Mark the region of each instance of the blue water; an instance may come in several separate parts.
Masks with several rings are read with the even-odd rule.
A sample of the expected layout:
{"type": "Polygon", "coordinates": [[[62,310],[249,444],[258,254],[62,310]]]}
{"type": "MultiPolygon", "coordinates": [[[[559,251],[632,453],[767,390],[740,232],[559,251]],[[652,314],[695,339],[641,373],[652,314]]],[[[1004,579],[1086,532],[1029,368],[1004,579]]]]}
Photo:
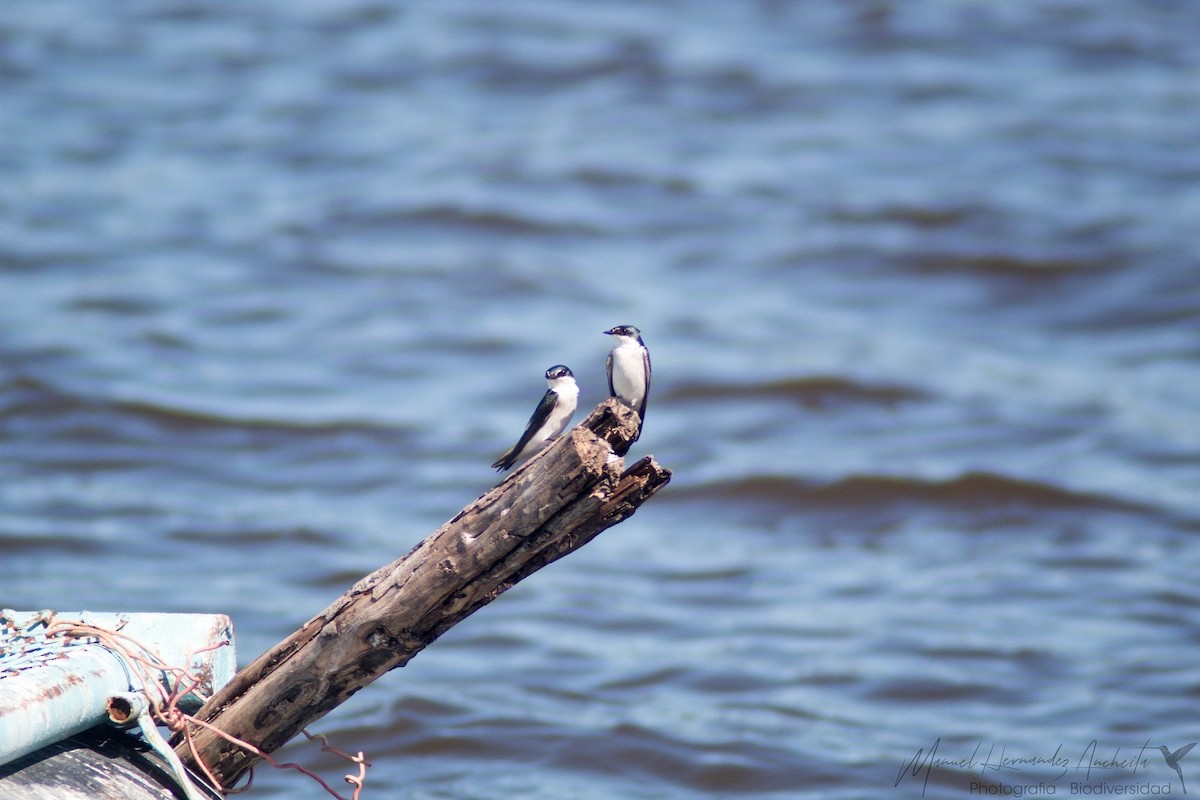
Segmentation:
{"type": "MultiPolygon", "coordinates": [[[[401,555],[498,480],[486,466],[516,439],[553,363],[569,364],[582,386],[580,417],[605,395],[605,328],[638,324],[654,357],[655,379],[638,456],[651,452],[676,478],[633,518],[512,590],[313,727],[372,760],[365,798],[972,797],[971,782],[1138,785],[1179,780],[1155,749],[1199,739],[1200,386],[1200,6],[1175,0],[795,3],[367,2],[17,2],[0,5],[0,605],[17,608],[225,612],[234,618],[243,663],[287,635],[364,574],[401,555]],[[979,743],[1021,758],[1068,753],[1070,773],[1042,764],[998,771],[968,759],[979,743]],[[1148,752],[1139,770],[1076,771],[1093,740],[1098,758],[1148,752]],[[960,762],[913,775],[902,768],[940,739],[939,758],[960,762]]],[[[298,776],[258,769],[252,798],[324,797],[298,776]]],[[[284,753],[338,775],[343,766],[298,746],[284,753]]]]}

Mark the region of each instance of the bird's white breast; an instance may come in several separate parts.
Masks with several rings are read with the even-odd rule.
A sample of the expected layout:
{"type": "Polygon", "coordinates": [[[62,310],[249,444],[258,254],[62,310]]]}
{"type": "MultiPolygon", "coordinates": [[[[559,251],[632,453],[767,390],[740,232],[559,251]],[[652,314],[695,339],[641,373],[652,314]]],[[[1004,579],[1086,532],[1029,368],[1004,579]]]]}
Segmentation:
{"type": "Polygon", "coordinates": [[[558,397],[558,400],[539,433],[543,434],[543,438],[551,438],[561,433],[573,415],[577,405],[579,390],[577,383],[571,378],[563,378],[555,382],[553,390],[558,397]]]}
{"type": "Polygon", "coordinates": [[[637,408],[642,402],[646,381],[644,360],[641,347],[634,343],[623,343],[612,351],[613,363],[612,376],[613,390],[622,400],[632,407],[637,408]]]}

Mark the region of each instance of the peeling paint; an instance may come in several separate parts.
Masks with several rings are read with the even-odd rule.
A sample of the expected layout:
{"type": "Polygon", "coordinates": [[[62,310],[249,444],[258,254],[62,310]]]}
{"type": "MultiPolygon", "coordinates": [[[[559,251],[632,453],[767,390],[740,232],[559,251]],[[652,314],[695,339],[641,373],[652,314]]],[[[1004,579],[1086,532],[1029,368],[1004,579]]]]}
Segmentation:
{"type": "MultiPolygon", "coordinates": [[[[144,670],[118,652],[126,646],[139,658],[151,656],[162,663],[198,671],[203,679],[199,691],[207,696],[232,678],[236,668],[230,620],[225,615],[112,614],[39,612],[16,612],[0,611],[0,765],[107,720],[109,697],[145,687],[170,693],[176,689],[175,678],[165,671],[144,670]],[[102,636],[74,635],[65,625],[87,626],[84,631],[108,632],[102,636]],[[106,645],[99,642],[110,634],[115,637],[106,645]]],[[[193,699],[190,705],[199,706],[200,699],[193,699]]]]}

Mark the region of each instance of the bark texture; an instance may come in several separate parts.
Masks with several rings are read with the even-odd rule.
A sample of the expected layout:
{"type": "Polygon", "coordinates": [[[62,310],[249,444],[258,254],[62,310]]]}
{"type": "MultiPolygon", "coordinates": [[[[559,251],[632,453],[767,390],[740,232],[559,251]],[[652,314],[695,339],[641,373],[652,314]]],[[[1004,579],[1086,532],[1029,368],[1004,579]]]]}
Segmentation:
{"type": "MultiPolygon", "coordinates": [[[[607,528],[624,520],[669,480],[672,474],[648,456],[627,469],[621,457],[637,437],[640,421],[635,413],[611,398],[597,406],[590,416],[463,510],[401,558],[364,577],[320,614],[239,672],[232,681],[207,702],[196,716],[270,754],[380,675],[403,665],[448,629],[532,573],[584,545],[607,528]]],[[[259,759],[212,733],[194,729],[195,755],[183,741],[175,749],[190,767],[200,758],[224,786],[232,786],[259,759]]]]}

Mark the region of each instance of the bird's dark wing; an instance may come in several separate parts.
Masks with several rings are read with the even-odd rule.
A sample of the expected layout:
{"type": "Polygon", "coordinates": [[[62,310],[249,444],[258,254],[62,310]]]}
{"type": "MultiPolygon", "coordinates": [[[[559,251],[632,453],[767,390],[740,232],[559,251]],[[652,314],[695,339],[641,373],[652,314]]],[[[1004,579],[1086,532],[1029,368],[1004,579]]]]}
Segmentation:
{"type": "Polygon", "coordinates": [[[504,471],[510,468],[515,463],[516,449],[510,449],[494,462],[490,466],[498,471],[504,471]]]}
{"type": "Polygon", "coordinates": [[[611,350],[606,359],[606,370],[610,397],[616,397],[616,392],[613,383],[613,356],[611,350]]]}
{"type": "Polygon", "coordinates": [[[642,352],[643,356],[643,363],[645,379],[645,388],[641,404],[638,410],[639,417],[644,421],[651,381],[651,366],[650,357],[647,349],[643,346],[642,352]]]}
{"type": "Polygon", "coordinates": [[[503,471],[512,467],[521,452],[544,423],[557,403],[557,394],[552,390],[547,390],[532,415],[522,436],[513,447],[491,465],[499,471],[503,471]]]}
{"type": "Polygon", "coordinates": [[[1173,760],[1178,760],[1185,756],[1198,742],[1192,742],[1180,748],[1170,755],[1173,760]]]}

